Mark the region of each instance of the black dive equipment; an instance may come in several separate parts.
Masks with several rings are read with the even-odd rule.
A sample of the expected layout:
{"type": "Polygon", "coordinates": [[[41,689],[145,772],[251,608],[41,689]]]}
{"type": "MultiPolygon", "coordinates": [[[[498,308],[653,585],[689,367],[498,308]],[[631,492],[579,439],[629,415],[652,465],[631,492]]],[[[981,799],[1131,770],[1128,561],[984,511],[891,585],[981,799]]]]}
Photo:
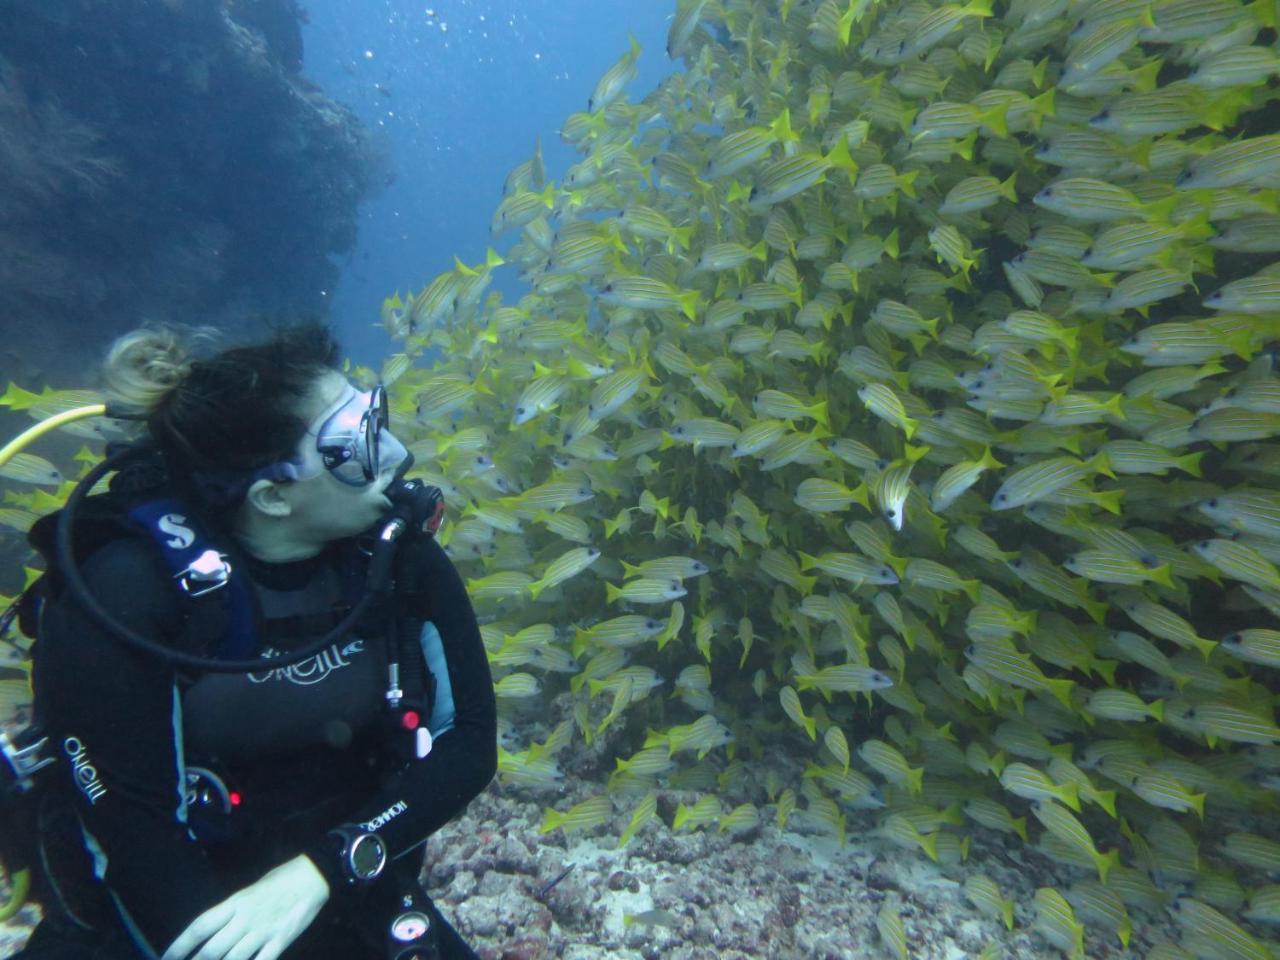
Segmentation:
{"type": "Polygon", "coordinates": [[[436,915],[434,906],[416,881],[407,885],[397,899],[387,931],[387,960],[436,960],[438,955],[436,915]]]}
{"type": "MultiPolygon", "coordinates": [[[[119,622],[93,597],[76,566],[73,548],[73,524],[75,513],[90,489],[105,475],[132,458],[149,452],[147,445],[131,445],[106,457],[79,481],[59,515],[56,531],[56,549],[59,568],[74,598],[98,624],[125,643],[179,667],[209,672],[246,673],[263,669],[263,659],[221,659],[181,653],[145,637],[119,622]]],[[[402,535],[415,529],[413,523],[420,511],[419,504],[430,496],[430,490],[419,482],[402,480],[403,469],[385,493],[394,504],[386,519],[379,524],[371,540],[371,553],[364,594],[343,620],[324,636],[299,650],[271,659],[272,667],[286,667],[314,656],[345,636],[363,616],[375,598],[388,596],[392,589],[392,573],[395,550],[402,535]]],[[[207,552],[200,558],[198,568],[191,571],[186,588],[193,595],[213,589],[230,579],[231,567],[225,555],[207,552]]],[[[420,520],[415,528],[424,531],[426,520],[420,520]]]]}
{"type": "MultiPolygon", "coordinates": [[[[76,512],[92,488],[109,473],[133,458],[154,456],[154,448],[144,440],[112,451],[77,483],[57,519],[55,543],[58,568],[75,600],[99,625],[126,644],[181,668],[218,673],[249,673],[262,670],[265,662],[274,669],[293,665],[319,654],[351,632],[375,599],[393,597],[396,549],[405,535],[433,537],[443,521],[443,493],[437,488],[403,477],[414,461],[407,452],[385,494],[393,506],[359,543],[369,557],[363,594],[342,620],[320,639],[295,651],[265,660],[202,657],[181,653],[138,634],[111,616],[91,593],[76,564],[73,546],[73,528],[76,512]]],[[[25,801],[36,793],[44,775],[36,776],[55,760],[43,754],[47,739],[36,726],[11,734],[0,733],[0,805],[15,822],[34,812],[34,805],[25,801]]],[[[394,724],[402,730],[403,756],[423,758],[432,746],[423,703],[401,690],[399,645],[394,628],[390,637],[387,700],[394,724]]],[[[207,821],[215,837],[240,799],[216,774],[201,767],[188,770],[187,794],[197,819],[207,821]]],[[[232,566],[226,555],[210,548],[202,553],[174,578],[187,596],[198,597],[231,583],[232,566]]],[[[363,830],[342,846],[342,855],[354,881],[369,882],[381,872],[388,852],[378,835],[363,830]]],[[[0,842],[0,858],[13,874],[14,894],[9,903],[0,906],[0,913],[15,912],[27,894],[33,852],[27,843],[8,851],[0,842]]],[[[389,937],[412,930],[422,894],[405,895],[406,910],[400,910],[389,937]]],[[[411,946],[394,954],[394,960],[428,960],[435,952],[413,952],[412,945],[428,943],[426,935],[396,943],[411,946]]],[[[361,421],[361,435],[377,437],[385,423],[385,395],[374,394],[381,420],[372,431],[361,421]]],[[[26,595],[20,596],[0,618],[6,633],[26,595]]],[[[21,832],[28,841],[35,822],[22,824],[19,831],[0,831],[16,843],[21,832]]],[[[377,463],[376,444],[365,457],[353,458],[377,463]]],[[[435,930],[428,921],[426,933],[435,930]]]]}
{"type": "Polygon", "coordinates": [[[385,844],[379,836],[359,825],[347,823],[340,826],[329,832],[329,837],[335,841],[338,856],[349,884],[367,884],[376,879],[382,872],[387,862],[387,850],[385,844]]]}

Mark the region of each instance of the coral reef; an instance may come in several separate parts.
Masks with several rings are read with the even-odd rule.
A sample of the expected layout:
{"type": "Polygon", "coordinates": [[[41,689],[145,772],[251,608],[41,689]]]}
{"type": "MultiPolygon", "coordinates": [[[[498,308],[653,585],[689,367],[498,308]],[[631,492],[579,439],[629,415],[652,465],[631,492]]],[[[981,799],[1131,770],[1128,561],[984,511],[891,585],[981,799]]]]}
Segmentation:
{"type": "Polygon", "coordinates": [[[352,248],[358,206],[378,177],[380,159],[358,119],[301,76],[301,11],[293,0],[109,0],[105,2],[0,0],[0,310],[7,333],[5,373],[82,379],[83,363],[114,335],[146,319],[190,320],[235,329],[251,317],[275,313],[322,312],[337,269],[330,256],[352,248]]]}

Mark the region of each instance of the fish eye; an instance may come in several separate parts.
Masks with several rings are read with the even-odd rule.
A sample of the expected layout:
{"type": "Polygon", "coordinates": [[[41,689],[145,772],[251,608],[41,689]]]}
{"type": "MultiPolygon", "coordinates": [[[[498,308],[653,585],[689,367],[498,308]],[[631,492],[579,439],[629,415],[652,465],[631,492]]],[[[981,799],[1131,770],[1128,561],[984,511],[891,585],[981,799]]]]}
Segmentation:
{"type": "Polygon", "coordinates": [[[1206,505],[1211,508],[1216,508],[1218,504],[1218,498],[1210,498],[1210,499],[1206,501],[1206,505]]]}
{"type": "Polygon", "coordinates": [[[1110,113],[1109,109],[1104,109],[1094,116],[1091,120],[1091,122],[1105,121],[1110,118],[1110,113]]]}
{"type": "Polygon", "coordinates": [[[1008,497],[1006,494],[997,494],[995,498],[997,502],[1003,502],[1007,501],[1008,497]]]}
{"type": "Polygon", "coordinates": [[[885,511],[886,516],[891,519],[895,518],[897,514],[897,510],[890,508],[885,511]]]}
{"type": "Polygon", "coordinates": [[[517,416],[522,416],[526,413],[526,408],[522,407],[518,407],[515,412],[517,416]]]}

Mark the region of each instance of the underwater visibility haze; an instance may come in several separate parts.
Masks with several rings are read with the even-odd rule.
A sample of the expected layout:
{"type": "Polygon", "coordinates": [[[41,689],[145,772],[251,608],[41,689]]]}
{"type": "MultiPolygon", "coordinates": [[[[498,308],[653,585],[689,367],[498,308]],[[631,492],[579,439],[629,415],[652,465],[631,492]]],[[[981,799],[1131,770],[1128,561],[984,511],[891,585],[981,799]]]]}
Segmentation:
{"type": "MultiPolygon", "coordinates": [[[[361,385],[387,384],[394,428],[416,458],[411,475],[443,489],[449,512],[439,537],[467,582],[496,680],[501,738],[497,783],[429,845],[429,878],[468,939],[498,955],[646,957],[1026,957],[1270,960],[1280,943],[1280,373],[1280,134],[1275,0],[683,0],[669,3],[511,8],[479,24],[479,4],[369,13],[353,5],[316,5],[306,41],[316,76],[391,144],[396,181],[363,208],[359,243],[331,298],[361,385]],[[576,35],[537,90],[504,80],[504,56],[532,56],[553,32],[576,35]],[[511,107],[524,96],[562,105],[554,127],[511,107]],[[475,170],[466,192],[440,192],[432,170],[475,170]]],[[[2,519],[16,529],[66,499],[68,477],[101,451],[79,461],[10,460],[2,519]]],[[[2,402],[44,417],[64,401],[11,383],[2,402]]],[[[3,702],[21,704],[20,678],[8,676],[3,702]]]]}

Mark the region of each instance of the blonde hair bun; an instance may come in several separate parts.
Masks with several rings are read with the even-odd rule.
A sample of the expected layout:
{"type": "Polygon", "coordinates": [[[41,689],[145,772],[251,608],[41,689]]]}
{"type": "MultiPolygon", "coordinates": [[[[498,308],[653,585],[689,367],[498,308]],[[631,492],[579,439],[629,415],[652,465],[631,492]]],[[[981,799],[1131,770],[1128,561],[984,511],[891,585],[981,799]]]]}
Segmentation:
{"type": "Polygon", "coordinates": [[[215,339],[218,332],[211,327],[186,330],[170,326],[157,326],[137,329],[121,336],[114,341],[104,362],[102,373],[104,391],[109,405],[122,413],[146,417],[154,412],[168,395],[181,384],[190,371],[196,348],[201,342],[215,339]]]}

